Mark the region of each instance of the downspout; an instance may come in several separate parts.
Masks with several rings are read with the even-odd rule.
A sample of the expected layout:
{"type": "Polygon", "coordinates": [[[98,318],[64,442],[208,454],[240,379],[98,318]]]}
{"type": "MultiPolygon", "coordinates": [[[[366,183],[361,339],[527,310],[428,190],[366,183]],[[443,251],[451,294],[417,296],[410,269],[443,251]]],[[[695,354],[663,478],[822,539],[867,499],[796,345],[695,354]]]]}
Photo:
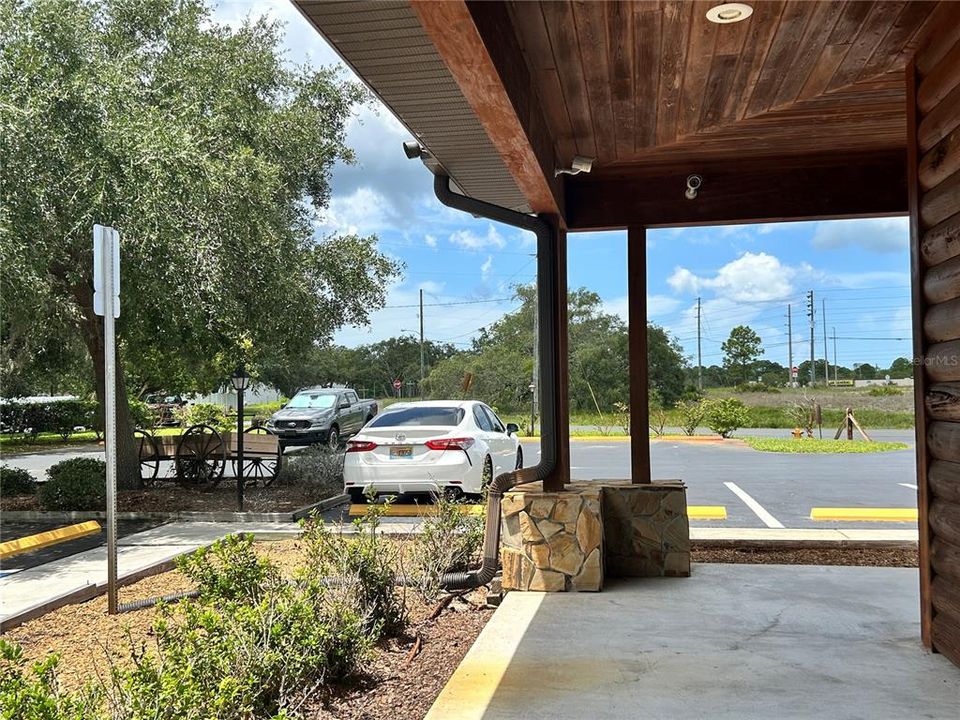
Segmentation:
{"type": "Polygon", "coordinates": [[[482,564],[478,571],[449,573],[442,577],[441,584],[446,590],[467,589],[483,586],[492,580],[499,566],[500,519],[501,501],[504,493],[517,485],[544,479],[555,470],[557,457],[556,435],[552,430],[557,414],[557,399],[553,390],[558,386],[555,361],[557,346],[558,310],[557,303],[558,291],[556,274],[552,271],[555,265],[557,246],[552,226],[540,217],[521,213],[465,196],[451,190],[449,176],[437,174],[434,180],[435,195],[443,205],[481,217],[533,232],[537,239],[537,283],[540,357],[549,359],[541,367],[540,388],[548,388],[550,392],[541,392],[541,409],[542,427],[549,431],[541,434],[541,461],[535,466],[500,474],[489,484],[482,564]]]}

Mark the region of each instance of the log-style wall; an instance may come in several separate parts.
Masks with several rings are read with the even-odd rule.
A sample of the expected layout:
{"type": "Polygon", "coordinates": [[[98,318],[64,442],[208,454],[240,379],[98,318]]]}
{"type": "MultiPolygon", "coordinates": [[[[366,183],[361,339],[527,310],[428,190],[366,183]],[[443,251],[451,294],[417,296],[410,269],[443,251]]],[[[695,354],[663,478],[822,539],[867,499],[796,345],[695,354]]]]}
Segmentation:
{"type": "Polygon", "coordinates": [[[960,35],[955,28],[945,28],[922,47],[908,69],[909,157],[914,296],[915,354],[919,362],[916,380],[918,407],[918,465],[922,623],[924,642],[960,665],[960,35]]]}

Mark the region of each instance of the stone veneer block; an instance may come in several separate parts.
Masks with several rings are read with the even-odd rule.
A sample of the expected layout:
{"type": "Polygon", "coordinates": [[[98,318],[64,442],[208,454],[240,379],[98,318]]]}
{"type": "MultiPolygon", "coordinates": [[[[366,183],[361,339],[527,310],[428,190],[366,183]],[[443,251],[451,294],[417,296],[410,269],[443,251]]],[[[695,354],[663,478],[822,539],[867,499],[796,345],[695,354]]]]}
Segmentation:
{"type": "Polygon", "coordinates": [[[502,586],[504,590],[557,591],[600,591],[603,583],[604,534],[602,513],[601,486],[593,483],[571,483],[561,493],[544,493],[541,483],[528,483],[505,493],[501,506],[502,518],[502,586]]]}
{"type": "Polygon", "coordinates": [[[602,515],[604,523],[605,569],[611,576],[644,577],[686,577],[690,575],[690,538],[685,489],[681,481],[662,481],[649,484],[632,484],[628,481],[596,481],[602,488],[602,515]]]}

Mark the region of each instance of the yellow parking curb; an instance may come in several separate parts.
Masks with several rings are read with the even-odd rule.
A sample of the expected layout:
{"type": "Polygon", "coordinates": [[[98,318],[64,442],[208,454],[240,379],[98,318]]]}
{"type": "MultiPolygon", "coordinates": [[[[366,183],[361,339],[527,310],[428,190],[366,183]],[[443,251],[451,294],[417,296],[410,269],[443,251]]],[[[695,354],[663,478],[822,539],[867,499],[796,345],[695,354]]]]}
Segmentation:
{"type": "Polygon", "coordinates": [[[688,516],[690,519],[711,520],[723,520],[727,519],[727,511],[725,506],[688,506],[688,516]]]}
{"type": "MultiPolygon", "coordinates": [[[[386,508],[385,516],[394,517],[419,517],[436,515],[438,510],[437,505],[399,504],[392,504],[386,508]]],[[[482,514],[485,506],[476,504],[457,504],[457,508],[463,514],[482,514]]],[[[351,504],[349,510],[349,516],[363,516],[371,506],[366,504],[351,504]]]]}
{"type": "Polygon", "coordinates": [[[18,554],[51,546],[65,541],[87,536],[98,533],[101,528],[98,522],[92,520],[0,543],[0,560],[9,558],[18,554]]]}
{"type": "Polygon", "coordinates": [[[918,518],[918,510],[914,508],[835,508],[823,507],[811,509],[810,518],[814,520],[825,521],[860,521],[883,522],[916,522],[918,518]]]}

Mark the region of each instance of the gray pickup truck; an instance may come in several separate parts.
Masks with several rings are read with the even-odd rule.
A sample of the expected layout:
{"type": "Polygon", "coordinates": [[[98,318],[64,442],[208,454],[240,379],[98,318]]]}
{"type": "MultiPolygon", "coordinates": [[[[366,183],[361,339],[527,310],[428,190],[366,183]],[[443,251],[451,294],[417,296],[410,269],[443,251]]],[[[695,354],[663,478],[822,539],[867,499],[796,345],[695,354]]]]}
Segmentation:
{"type": "Polygon", "coordinates": [[[322,387],[301,390],[267,421],[266,427],[280,438],[281,444],[285,446],[295,446],[323,443],[337,448],[342,438],[355,434],[378,413],[377,401],[360,399],[354,389],[338,387],[322,387]]]}

